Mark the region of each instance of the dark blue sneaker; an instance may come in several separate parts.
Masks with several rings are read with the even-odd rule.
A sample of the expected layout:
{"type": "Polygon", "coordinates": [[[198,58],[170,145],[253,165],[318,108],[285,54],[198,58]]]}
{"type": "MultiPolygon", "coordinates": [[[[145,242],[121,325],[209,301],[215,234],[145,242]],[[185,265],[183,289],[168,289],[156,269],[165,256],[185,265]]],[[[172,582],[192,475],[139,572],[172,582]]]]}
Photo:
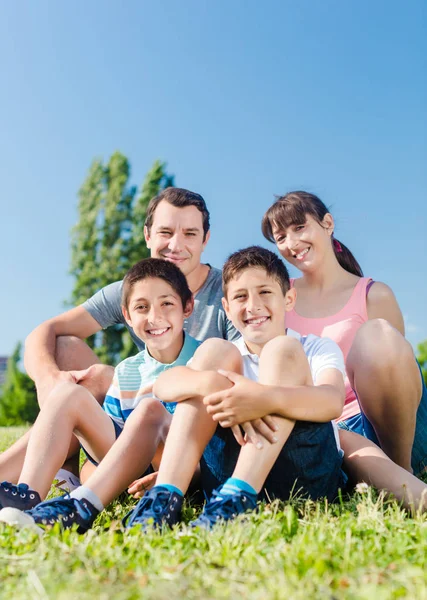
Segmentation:
{"type": "Polygon", "coordinates": [[[161,528],[164,523],[170,527],[177,523],[180,519],[183,497],[179,494],[161,486],[155,486],[144,495],[133,510],[128,513],[123,519],[122,523],[127,529],[137,525],[142,525],[144,529],[151,528],[161,528]]]}
{"type": "Polygon", "coordinates": [[[84,533],[90,528],[99,512],[90,502],[85,499],[76,499],[66,495],[59,498],[55,498],[41,503],[33,509],[24,512],[11,507],[0,510],[0,521],[12,525],[20,527],[30,527],[34,529],[39,529],[39,526],[52,526],[59,521],[62,528],[67,529],[76,524],[78,533],[84,533]]]}
{"type": "Polygon", "coordinates": [[[13,507],[19,510],[27,510],[31,509],[41,502],[41,499],[38,492],[29,488],[29,486],[23,483],[17,485],[4,481],[0,485],[0,508],[9,507],[13,507]]]}
{"type": "Polygon", "coordinates": [[[211,529],[216,523],[221,521],[225,522],[234,518],[238,515],[256,509],[256,497],[252,494],[248,494],[242,491],[231,495],[223,495],[215,489],[210,499],[206,504],[200,516],[195,520],[190,523],[190,527],[200,527],[206,529],[211,529]]]}

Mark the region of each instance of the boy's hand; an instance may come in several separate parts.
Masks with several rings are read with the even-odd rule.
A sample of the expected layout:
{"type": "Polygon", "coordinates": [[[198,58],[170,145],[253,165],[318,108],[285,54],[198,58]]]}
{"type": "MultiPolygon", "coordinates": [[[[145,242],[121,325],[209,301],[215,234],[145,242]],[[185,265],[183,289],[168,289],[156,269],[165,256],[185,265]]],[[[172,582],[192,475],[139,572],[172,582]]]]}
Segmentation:
{"type": "Polygon", "coordinates": [[[144,495],[146,491],[150,490],[155,484],[157,479],[158,472],[154,472],[139,479],[131,483],[128,488],[127,492],[136,498],[140,498],[144,495]]]}
{"type": "Polygon", "coordinates": [[[265,397],[266,386],[253,381],[239,374],[228,371],[218,370],[218,373],[225,377],[234,385],[227,389],[210,394],[204,398],[204,403],[207,408],[207,412],[211,415],[213,420],[220,423],[224,427],[232,427],[235,425],[262,419],[267,414],[270,412],[266,406],[265,397]]]}
{"type": "MultiPolygon", "coordinates": [[[[261,449],[265,443],[262,443],[266,440],[272,444],[278,441],[275,434],[278,430],[277,424],[274,418],[268,415],[260,419],[250,422],[243,423],[240,425],[235,425],[231,427],[233,434],[239,444],[243,446],[247,441],[253,443],[257,448],[261,449]],[[242,429],[244,433],[243,436],[242,429]]],[[[220,426],[227,427],[227,425],[223,425],[220,421],[220,426]]]]}

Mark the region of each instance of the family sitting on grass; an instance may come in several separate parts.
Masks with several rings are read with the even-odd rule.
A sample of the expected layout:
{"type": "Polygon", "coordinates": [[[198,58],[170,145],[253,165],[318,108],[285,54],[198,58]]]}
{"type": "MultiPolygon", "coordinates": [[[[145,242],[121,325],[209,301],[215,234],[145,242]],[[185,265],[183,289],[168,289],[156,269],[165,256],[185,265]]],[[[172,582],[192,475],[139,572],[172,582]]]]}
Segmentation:
{"type": "Polygon", "coordinates": [[[409,510],[427,510],[427,486],[416,477],[427,467],[427,391],[412,349],[404,337],[403,318],[391,289],[364,276],[349,250],[334,237],[334,219],[315,195],[294,191],[278,199],[263,217],[262,230],[266,238],[275,243],[281,255],[303,273],[301,279],[290,280],[285,264],[274,252],[255,246],[234,252],[220,271],[201,263],[201,254],[209,239],[209,214],[202,196],[179,188],[168,188],[150,202],[144,232],[152,257],[138,262],[122,280],[105,287],[82,305],[38,326],[27,339],[25,365],[36,383],[41,410],[33,428],[0,457],[0,521],[16,526],[76,526],[81,533],[89,529],[102,509],[126,489],[141,500],[124,519],[125,526],[160,527],[179,523],[184,496],[190,485],[203,491],[207,502],[192,526],[208,528],[256,508],[258,499],[288,499],[295,494],[332,500],[362,480],[395,496],[409,510]],[[140,352],[113,368],[102,365],[82,339],[116,323],[126,324],[140,352]],[[70,491],[65,496],[43,501],[59,471],[70,491]],[[80,474],[83,485],[72,486],[77,479],[76,455],[81,446],[88,459],[80,474]]]}

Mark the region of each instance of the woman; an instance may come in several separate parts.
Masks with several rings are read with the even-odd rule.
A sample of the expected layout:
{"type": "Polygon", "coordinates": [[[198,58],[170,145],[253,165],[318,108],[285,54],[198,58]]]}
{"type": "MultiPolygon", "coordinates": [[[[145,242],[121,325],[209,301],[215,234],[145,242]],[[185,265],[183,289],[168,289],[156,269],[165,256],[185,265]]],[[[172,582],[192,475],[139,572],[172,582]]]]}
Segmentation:
{"type": "Polygon", "coordinates": [[[367,471],[373,468],[380,474],[379,466],[384,469],[384,455],[372,445],[366,443],[362,446],[357,436],[345,435],[345,430],[356,432],[377,443],[389,458],[409,472],[418,475],[427,469],[427,390],[410,344],[405,340],[403,318],[392,290],[386,285],[364,277],[360,267],[350,251],[334,237],[334,221],[323,202],[313,194],[297,190],[282,196],[271,206],[263,217],[262,230],[265,237],[276,244],[281,255],[302,272],[302,277],[292,282],[297,292],[296,308],[288,315],[288,326],[302,334],[312,333],[321,336],[328,336],[338,343],[343,351],[347,369],[346,402],[339,424],[343,431],[342,444],[348,458],[352,457],[352,469],[357,478],[367,479],[367,471]]]}

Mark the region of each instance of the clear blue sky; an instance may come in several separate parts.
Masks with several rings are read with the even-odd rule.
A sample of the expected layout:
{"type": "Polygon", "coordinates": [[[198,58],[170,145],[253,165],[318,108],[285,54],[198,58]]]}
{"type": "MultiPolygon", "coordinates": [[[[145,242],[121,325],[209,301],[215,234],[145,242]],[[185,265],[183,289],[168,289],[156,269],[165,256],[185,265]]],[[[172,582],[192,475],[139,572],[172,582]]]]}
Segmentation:
{"type": "Polygon", "coordinates": [[[118,148],[131,159],[133,182],[139,184],[156,157],[166,161],[178,184],[204,194],[212,213],[212,237],[204,257],[218,267],[229,252],[252,243],[267,244],[260,234],[260,219],[275,195],[297,188],[317,193],[331,208],[337,222],[337,236],[351,248],[367,274],[392,286],[406,318],[408,339],[414,344],[427,338],[427,203],[427,74],[426,1],[315,0],[264,2],[243,0],[223,1],[104,2],[41,2],[0,3],[0,69],[2,80],[0,99],[1,319],[0,354],[7,354],[39,322],[61,311],[73,284],[68,272],[70,256],[69,232],[76,219],[76,194],[94,157],[106,157],[118,148]]]}

